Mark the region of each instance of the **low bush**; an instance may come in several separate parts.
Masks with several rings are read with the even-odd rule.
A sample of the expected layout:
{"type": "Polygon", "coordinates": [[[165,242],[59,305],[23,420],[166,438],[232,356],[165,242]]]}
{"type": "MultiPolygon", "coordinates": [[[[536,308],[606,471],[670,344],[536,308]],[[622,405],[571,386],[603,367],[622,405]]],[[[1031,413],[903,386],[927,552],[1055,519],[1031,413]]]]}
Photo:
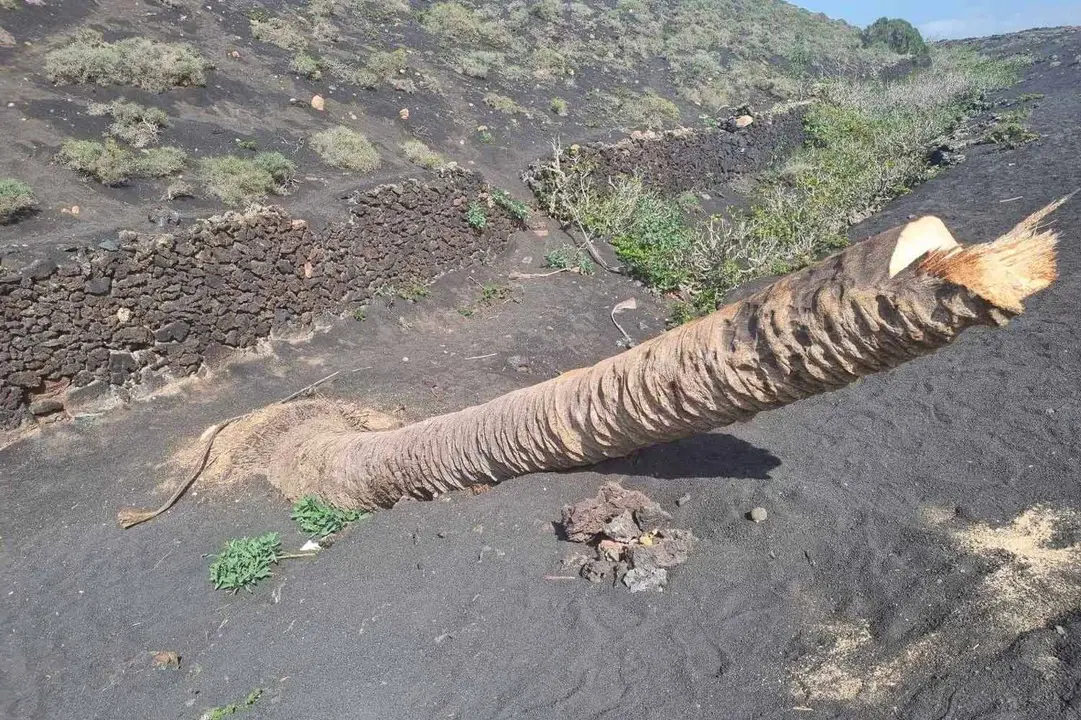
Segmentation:
{"type": "Polygon", "coordinates": [[[623,100],[619,108],[618,114],[620,121],[636,127],[653,128],[660,128],[678,123],[681,118],[681,114],[677,105],[671,101],[658,95],[650,90],[639,95],[633,95],[623,100]]]}
{"type": "Polygon", "coordinates": [[[458,71],[467,76],[480,79],[487,79],[493,67],[501,67],[505,62],[505,55],[501,52],[482,50],[472,50],[464,53],[457,58],[458,71]]]}
{"type": "Polygon", "coordinates": [[[206,84],[206,72],[212,67],[193,46],[185,43],[164,43],[142,38],[130,38],[113,43],[105,42],[101,34],[95,31],[85,30],[76,34],[67,46],[48,53],[45,63],[46,76],[54,83],[84,83],[104,85],[129,85],[156,92],[162,92],[172,87],[201,86],[206,84]]]}
{"type": "Polygon", "coordinates": [[[228,205],[238,205],[255,201],[270,194],[287,195],[295,174],[295,165],[279,152],[261,152],[250,158],[244,158],[232,155],[204,158],[199,162],[199,176],[207,191],[228,205]]]}
{"type": "Polygon", "coordinates": [[[566,244],[544,255],[544,267],[556,269],[576,269],[581,275],[592,275],[595,271],[595,266],[587,252],[573,245],[566,244]]]}
{"type": "Polygon", "coordinates": [[[485,104],[491,108],[505,114],[511,115],[521,113],[525,113],[525,109],[510,97],[504,96],[494,92],[490,92],[485,95],[483,99],[485,104]]]}
{"type": "Polygon", "coordinates": [[[323,64],[316,58],[306,53],[302,52],[296,54],[291,61],[290,67],[293,72],[313,80],[319,80],[322,76],[322,70],[323,64]]]}
{"type": "Polygon", "coordinates": [[[366,137],[360,133],[343,126],[337,126],[314,134],[310,142],[311,147],[326,163],[335,167],[360,172],[371,172],[380,165],[380,158],[376,149],[366,137]]]}
{"type": "Polygon", "coordinates": [[[472,46],[485,44],[495,47],[506,47],[512,44],[514,38],[503,22],[498,20],[489,20],[476,11],[458,2],[439,2],[432,5],[421,17],[422,25],[431,33],[438,36],[447,43],[462,46],[472,46]]]}
{"type": "Polygon", "coordinates": [[[561,117],[566,117],[569,113],[569,104],[565,99],[557,97],[551,100],[549,108],[551,112],[561,117]]]}
{"type": "Polygon", "coordinates": [[[15,221],[20,217],[33,210],[37,204],[31,187],[25,183],[13,178],[0,178],[0,224],[7,224],[15,221]]]}
{"type": "Polygon", "coordinates": [[[394,51],[378,51],[371,54],[361,67],[335,58],[324,58],[322,64],[335,76],[342,80],[367,89],[375,89],[386,83],[396,85],[398,89],[412,92],[414,88],[411,78],[399,78],[402,70],[406,69],[408,61],[406,50],[400,48],[394,51]]]}
{"type": "Polygon", "coordinates": [[[188,155],[180,148],[168,147],[148,149],[136,152],[119,144],[111,138],[104,142],[70,139],[64,141],[57,156],[60,163],[70,168],[83,173],[108,186],[119,186],[137,177],[152,178],[163,177],[177,173],[185,167],[188,155]]]}
{"type": "Polygon", "coordinates": [[[512,197],[509,193],[501,189],[496,189],[492,191],[491,196],[493,203],[507,212],[516,219],[520,221],[526,220],[529,216],[531,212],[529,206],[525,203],[512,197]]]}
{"type": "Polygon", "coordinates": [[[981,140],[985,143],[1001,145],[1008,148],[1015,148],[1023,144],[1039,139],[1039,134],[1031,131],[1024,121],[1027,116],[1026,112],[1015,112],[996,116],[994,123],[981,140]]]}
{"type": "Polygon", "coordinates": [[[279,17],[269,17],[265,19],[250,18],[250,27],[252,35],[257,40],[271,44],[288,51],[297,52],[304,50],[308,46],[308,41],[304,32],[298,24],[279,17]]]}
{"type": "Polygon", "coordinates": [[[162,129],[168,126],[168,115],[162,110],[119,99],[106,104],[92,102],[88,107],[89,114],[93,116],[109,116],[114,120],[108,129],[108,133],[136,148],[142,148],[157,142],[162,129]]]}
{"type": "Polygon", "coordinates": [[[415,139],[410,139],[403,143],[401,147],[407,159],[414,164],[429,169],[438,169],[446,164],[444,158],[438,153],[430,149],[426,144],[419,140],[415,139]]]}

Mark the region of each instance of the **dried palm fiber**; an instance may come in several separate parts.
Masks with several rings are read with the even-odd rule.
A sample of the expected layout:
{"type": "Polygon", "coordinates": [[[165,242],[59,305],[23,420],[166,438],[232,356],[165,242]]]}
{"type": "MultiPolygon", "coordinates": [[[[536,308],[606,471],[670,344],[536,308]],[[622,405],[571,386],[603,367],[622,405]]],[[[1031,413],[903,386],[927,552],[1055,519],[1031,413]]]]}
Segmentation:
{"type": "Polygon", "coordinates": [[[491,483],[531,472],[569,468],[627,454],[641,447],[698,434],[810,396],[840,388],[865,375],[885,370],[945,346],[966,328],[977,325],[999,326],[1022,311],[1022,300],[1055,280],[1055,235],[1036,226],[1057,204],[1034,214],[996,242],[962,248],[937,218],[925,218],[866,240],[781,279],[765,290],[599,363],[502,396],[486,403],[386,432],[349,432],[332,420],[312,418],[280,438],[268,478],[290,499],[312,492],[337,505],[364,508],[388,506],[405,497],[425,498],[478,483],[491,483]]]}

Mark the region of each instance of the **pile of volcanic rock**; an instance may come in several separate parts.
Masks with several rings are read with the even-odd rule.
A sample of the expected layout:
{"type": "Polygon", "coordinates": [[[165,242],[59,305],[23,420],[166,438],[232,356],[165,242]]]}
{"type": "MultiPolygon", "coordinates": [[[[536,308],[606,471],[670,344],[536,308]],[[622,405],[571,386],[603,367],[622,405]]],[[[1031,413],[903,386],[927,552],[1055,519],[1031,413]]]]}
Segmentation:
{"type": "Polygon", "coordinates": [[[568,540],[589,545],[593,548],[593,556],[578,554],[564,561],[567,566],[580,565],[580,575],[593,582],[611,582],[623,585],[632,592],[648,590],[663,590],[668,580],[668,568],[684,563],[696,540],[689,530],[670,527],[671,515],[662,509],[660,505],[641,492],[625,489],[614,481],[602,486],[596,496],[565,507],[562,514],[563,527],[568,540]]]}

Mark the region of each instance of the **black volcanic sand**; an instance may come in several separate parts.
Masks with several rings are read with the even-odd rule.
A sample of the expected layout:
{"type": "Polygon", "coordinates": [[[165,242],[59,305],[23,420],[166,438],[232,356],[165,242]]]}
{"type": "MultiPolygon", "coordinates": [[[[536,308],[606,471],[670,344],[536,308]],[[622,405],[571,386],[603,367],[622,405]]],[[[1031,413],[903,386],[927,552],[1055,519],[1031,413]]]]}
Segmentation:
{"type": "MultiPolygon", "coordinates": [[[[617,335],[606,314],[612,304],[635,293],[644,308],[620,318],[638,339],[659,333],[661,310],[621,278],[560,276],[518,282],[518,298],[464,319],[454,308],[476,301],[480,283],[538,265],[544,249],[560,241],[523,234],[497,266],[446,278],[422,303],[377,308],[364,323],[344,322],[306,344],[288,344],[162,396],[44,432],[0,452],[0,718],[190,718],[263,689],[248,718],[804,718],[1028,719],[1081,717],[1081,536],[1073,513],[1081,513],[1081,199],[1059,211],[1061,279],[1004,330],[975,330],[935,356],[734,427],[581,472],[537,475],[509,481],[478,497],[464,492],[429,503],[410,503],[359,522],[317,559],[287,561],[253,593],[224,594],[209,587],[206,558],[228,537],[277,529],[292,549],[305,540],[290,525],[287,506],[264,483],[194,495],[168,514],[130,532],[114,526],[119,507],[156,504],[166,493],[158,484],[182,474],[165,459],[213,422],[283,396],[335,370],[344,371],[324,391],[419,417],[485,399],[614,352],[617,335]],[[561,578],[560,560],[574,549],[552,527],[563,505],[591,495],[608,479],[648,493],[701,540],[687,563],[674,570],[664,593],[639,593],[561,578]],[[150,652],[178,652],[180,669],[153,669],[150,652]],[[768,521],[754,525],[744,516],[755,505],[769,509],[768,521]]],[[[860,237],[924,213],[938,213],[962,240],[989,240],[1041,205],[1081,186],[1081,67],[1041,63],[1013,93],[1045,92],[1030,121],[1043,139],[1018,149],[970,148],[969,160],[901,199],[853,234],[860,237]]],[[[1081,52],[1074,44],[1058,51],[1067,60],[1081,52]]]]}

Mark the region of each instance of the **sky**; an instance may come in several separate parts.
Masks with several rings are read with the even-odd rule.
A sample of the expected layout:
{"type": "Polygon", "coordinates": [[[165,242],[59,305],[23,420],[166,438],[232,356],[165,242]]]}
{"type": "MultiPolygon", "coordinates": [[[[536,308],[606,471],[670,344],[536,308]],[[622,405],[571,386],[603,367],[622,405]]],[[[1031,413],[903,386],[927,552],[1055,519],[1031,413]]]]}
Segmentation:
{"type": "Polygon", "coordinates": [[[1067,25],[1081,25],[1081,0],[876,0],[790,0],[803,7],[845,20],[855,25],[864,26],[883,16],[904,18],[918,27],[926,39],[948,39],[980,36],[1011,32],[1028,28],[1067,25]]]}

